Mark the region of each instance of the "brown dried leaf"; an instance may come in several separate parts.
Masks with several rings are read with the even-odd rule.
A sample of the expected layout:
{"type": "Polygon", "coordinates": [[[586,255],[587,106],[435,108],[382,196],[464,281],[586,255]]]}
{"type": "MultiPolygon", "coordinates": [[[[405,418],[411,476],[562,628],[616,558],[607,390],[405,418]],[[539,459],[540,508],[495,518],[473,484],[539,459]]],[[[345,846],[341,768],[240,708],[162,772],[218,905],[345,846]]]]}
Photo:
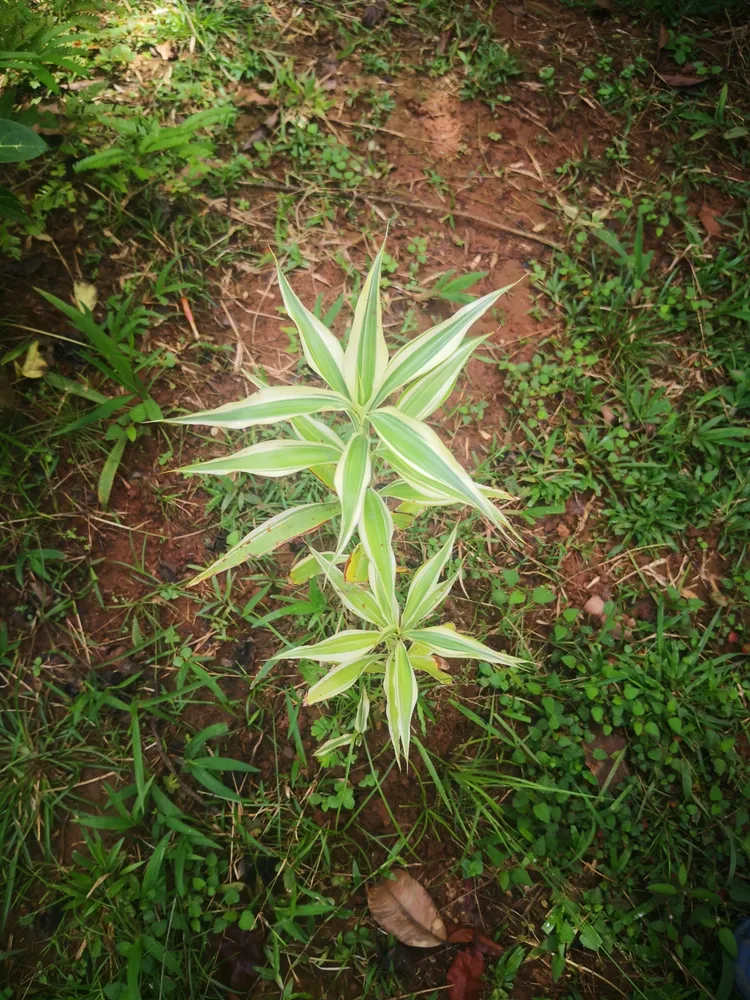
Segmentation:
{"type": "Polygon", "coordinates": [[[384,0],[377,0],[379,1],[368,6],[365,10],[360,23],[366,28],[371,28],[377,25],[386,15],[386,5],[384,0]]]}
{"type": "Polygon", "coordinates": [[[704,205],[699,212],[699,218],[705,230],[708,237],[719,237],[722,233],[722,228],[717,218],[717,214],[708,205],[704,205]]]}
{"type": "Polygon", "coordinates": [[[171,40],[168,40],[162,43],[154,45],[153,47],[156,52],[163,60],[168,61],[176,58],[176,51],[171,40]]]}
{"type": "Polygon", "coordinates": [[[241,87],[237,88],[234,94],[234,103],[239,106],[269,106],[274,103],[267,95],[261,93],[253,87],[241,87]]]}
{"type": "Polygon", "coordinates": [[[596,617],[600,617],[603,615],[605,603],[601,597],[597,595],[593,595],[584,605],[583,609],[586,613],[596,617]]]}
{"type": "Polygon", "coordinates": [[[470,944],[480,952],[498,958],[504,951],[503,947],[474,927],[455,924],[448,927],[447,944],[470,944]]]}
{"type": "Polygon", "coordinates": [[[585,761],[586,765],[597,781],[600,788],[607,784],[608,788],[613,789],[630,774],[629,770],[622,754],[611,779],[609,777],[615,763],[614,758],[626,748],[627,744],[623,736],[614,732],[606,736],[602,731],[597,731],[591,743],[584,743],[585,761]],[[597,749],[603,751],[607,756],[603,759],[594,758],[594,753],[597,749]]]}
{"type": "Polygon", "coordinates": [[[410,946],[426,948],[436,947],[446,942],[447,934],[445,925],[432,898],[422,885],[405,870],[400,870],[394,880],[385,879],[367,891],[369,909],[376,922],[386,931],[394,935],[399,941],[410,946]]]}
{"type": "Polygon", "coordinates": [[[483,955],[475,946],[471,946],[457,954],[446,975],[447,993],[449,1000],[479,1000],[483,990],[482,978],[486,964],[483,955]]]}
{"type": "Polygon", "coordinates": [[[235,926],[229,926],[218,943],[218,950],[221,966],[221,975],[231,990],[244,993],[252,989],[258,979],[257,969],[264,965],[263,942],[264,936],[262,930],[244,931],[235,926]]]}
{"type": "Polygon", "coordinates": [[[665,25],[662,23],[659,28],[659,33],[656,56],[658,61],[659,57],[669,41],[669,32],[665,25]]]}
{"type": "MultiPolygon", "coordinates": [[[[706,82],[712,79],[712,75],[709,74],[700,76],[687,73],[664,73],[657,70],[657,74],[664,83],[675,89],[684,89],[696,86],[706,82]]],[[[686,71],[691,66],[685,66],[686,71]]]]}

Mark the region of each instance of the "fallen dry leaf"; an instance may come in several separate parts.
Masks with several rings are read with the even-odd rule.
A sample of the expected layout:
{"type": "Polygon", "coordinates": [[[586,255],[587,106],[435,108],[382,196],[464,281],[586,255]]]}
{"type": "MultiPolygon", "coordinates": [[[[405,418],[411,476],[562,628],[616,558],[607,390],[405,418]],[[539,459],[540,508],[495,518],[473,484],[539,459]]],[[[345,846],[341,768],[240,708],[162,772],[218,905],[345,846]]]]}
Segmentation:
{"type": "Polygon", "coordinates": [[[257,142],[262,142],[271,135],[273,130],[278,123],[280,117],[280,113],[277,108],[271,113],[259,127],[254,130],[252,134],[245,139],[242,145],[242,150],[246,150],[250,148],[257,142]]]}
{"type": "Polygon", "coordinates": [[[365,10],[360,23],[366,28],[371,28],[378,24],[386,15],[387,9],[384,0],[377,0],[379,1],[368,6],[365,10]]]}
{"type": "Polygon", "coordinates": [[[601,597],[597,595],[593,595],[585,604],[583,608],[584,612],[596,617],[600,617],[603,615],[605,603],[601,597]]]}
{"type": "Polygon", "coordinates": [[[240,106],[248,106],[252,105],[259,106],[269,106],[274,102],[266,95],[251,87],[238,87],[234,94],[234,103],[240,106]]]}
{"type": "Polygon", "coordinates": [[[244,931],[235,926],[230,926],[224,933],[218,945],[222,977],[232,991],[240,991],[244,993],[253,988],[258,979],[257,968],[266,964],[263,952],[263,935],[262,930],[244,931]]]}
{"type": "Polygon", "coordinates": [[[656,73],[665,84],[676,89],[680,89],[693,87],[712,79],[714,74],[698,75],[692,72],[694,68],[691,63],[674,70],[675,64],[670,58],[666,48],[670,38],[669,32],[665,25],[660,25],[654,68],[656,73]]]}
{"type": "Polygon", "coordinates": [[[154,45],[153,47],[156,52],[163,60],[168,61],[174,59],[176,56],[176,51],[173,44],[170,40],[168,40],[162,43],[154,45]]]}
{"type": "Polygon", "coordinates": [[[721,235],[722,231],[722,227],[718,221],[717,214],[708,205],[704,205],[699,212],[699,218],[705,230],[708,237],[717,237],[721,235]]]}
{"type": "Polygon", "coordinates": [[[75,281],[73,288],[73,296],[76,305],[81,312],[93,312],[98,300],[98,293],[95,286],[85,281],[75,281]]]}
{"type": "Polygon", "coordinates": [[[498,958],[504,951],[503,947],[472,926],[453,925],[448,928],[447,944],[471,943],[479,952],[498,958]]]}
{"type": "Polygon", "coordinates": [[[657,53],[656,51],[657,62],[663,50],[669,41],[669,32],[665,24],[661,23],[659,29],[659,34],[657,44],[657,53]]]}
{"type": "Polygon", "coordinates": [[[646,595],[635,602],[630,610],[633,618],[643,621],[652,622],[656,620],[657,614],[657,606],[655,601],[650,595],[646,595]]]}
{"type": "Polygon", "coordinates": [[[425,948],[437,947],[446,941],[447,930],[434,902],[424,887],[405,870],[400,870],[394,879],[385,879],[367,891],[369,910],[377,923],[385,930],[406,945],[425,948]]]}
{"type": "Polygon", "coordinates": [[[28,348],[24,359],[21,365],[16,365],[17,373],[24,378],[33,379],[37,379],[43,377],[45,370],[48,366],[47,362],[40,354],[38,341],[34,341],[28,348]]]}
{"type": "MultiPolygon", "coordinates": [[[[709,81],[713,78],[713,74],[709,74],[698,76],[688,72],[676,73],[669,73],[661,72],[657,69],[656,71],[661,80],[669,86],[675,89],[684,89],[694,87],[709,81]]],[[[687,71],[693,67],[688,63],[684,68],[687,71]]]]}
{"type": "Polygon", "coordinates": [[[470,946],[457,954],[446,975],[447,993],[448,1000],[479,1000],[483,989],[482,977],[484,973],[485,963],[483,954],[474,946],[470,946]]]}
{"type": "Polygon", "coordinates": [[[590,772],[594,775],[600,788],[607,783],[609,789],[613,789],[630,774],[623,755],[617,764],[612,778],[608,780],[611,773],[616,755],[626,749],[627,743],[623,736],[614,732],[606,736],[602,731],[597,731],[591,743],[584,743],[585,762],[590,772]],[[603,751],[607,756],[598,760],[593,753],[598,750],[603,751]]]}

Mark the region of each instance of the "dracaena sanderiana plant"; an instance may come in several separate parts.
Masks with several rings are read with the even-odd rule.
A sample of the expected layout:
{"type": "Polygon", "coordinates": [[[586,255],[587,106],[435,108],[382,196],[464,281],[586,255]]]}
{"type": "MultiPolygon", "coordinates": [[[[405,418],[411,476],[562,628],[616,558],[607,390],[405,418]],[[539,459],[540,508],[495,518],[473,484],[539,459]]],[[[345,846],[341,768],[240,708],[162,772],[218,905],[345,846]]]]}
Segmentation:
{"type": "MultiPolygon", "coordinates": [[[[368,560],[370,587],[364,589],[348,581],[330,556],[313,551],[312,555],[348,610],[374,628],[348,629],[312,645],[298,646],[280,653],[274,659],[306,659],[334,665],[325,676],[309,688],[304,704],[311,705],[340,695],[358,682],[365,673],[383,674],[389,732],[397,759],[401,750],[408,760],[411,722],[418,695],[416,672],[423,671],[442,683],[450,683],[450,675],[440,669],[438,657],[482,660],[507,665],[518,665],[521,660],[490,648],[472,637],[458,632],[451,626],[426,626],[425,622],[448,595],[458,575],[458,570],[442,581],[441,576],[450,560],[455,539],[456,528],[442,548],[416,571],[411,581],[403,608],[399,604],[396,589],[396,564],[393,548],[393,521],[388,506],[375,490],[367,490],[359,532],[368,560]]],[[[366,727],[369,699],[363,686],[356,726],[361,732],[366,727]]],[[[336,740],[339,746],[351,741],[352,735],[336,740]]]]}
{"type": "Polygon", "coordinates": [[[408,754],[410,722],[416,698],[415,669],[438,670],[434,656],[478,657],[495,662],[518,662],[446,627],[420,629],[417,625],[443,601],[454,579],[438,582],[451,553],[453,540],[416,573],[402,613],[396,598],[392,516],[383,498],[397,498],[399,511],[413,514],[434,506],[470,505],[502,532],[511,533],[510,523],[492,500],[512,499],[507,493],[476,484],[425,420],[448,398],[464,365],[485,337],[466,338],[469,329],[511,286],[479,298],[389,355],[383,332],[380,297],[382,248],[374,260],[357,302],[346,348],[298,298],[279,268],[278,278],[286,311],[298,329],[305,360],[327,386],[299,385],[263,387],[247,398],[211,410],[174,418],[171,422],[242,430],[253,426],[289,424],[289,435],[255,444],[228,456],[184,467],[185,473],[227,475],[236,472],[280,478],[309,468],[331,491],[331,500],[292,507],[262,523],[191,581],[192,585],[263,554],[338,517],[338,534],[335,552],[309,554],[307,576],[323,571],[345,605],[375,629],[348,630],[318,644],[284,651],[278,658],[304,658],[337,664],[330,673],[309,690],[308,703],[332,697],[351,686],[365,672],[383,671],[391,736],[396,754],[408,754]],[[368,590],[348,580],[337,567],[356,532],[359,536],[360,566],[365,565],[368,590]],[[319,417],[333,414],[333,427],[319,417]]]}

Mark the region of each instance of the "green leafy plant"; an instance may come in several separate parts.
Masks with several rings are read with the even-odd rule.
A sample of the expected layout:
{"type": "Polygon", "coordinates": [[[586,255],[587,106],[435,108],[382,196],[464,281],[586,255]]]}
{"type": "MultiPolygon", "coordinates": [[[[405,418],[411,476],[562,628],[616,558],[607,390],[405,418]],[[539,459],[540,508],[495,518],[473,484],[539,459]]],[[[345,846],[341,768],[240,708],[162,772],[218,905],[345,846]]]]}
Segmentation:
{"type": "Polygon", "coordinates": [[[16,79],[31,81],[42,85],[54,93],[59,93],[59,86],[54,74],[86,76],[86,70],[80,56],[80,50],[74,46],[75,36],[71,31],[72,23],[65,23],[52,26],[44,21],[40,22],[32,17],[27,25],[17,27],[2,37],[6,45],[13,45],[14,51],[0,50],[0,73],[7,74],[16,79]]]}
{"type": "Polygon", "coordinates": [[[211,138],[197,136],[202,130],[227,124],[235,115],[231,106],[220,106],[199,111],[187,117],[179,125],[163,125],[151,118],[135,119],[104,113],[97,116],[99,128],[95,141],[101,142],[101,126],[111,129],[118,136],[115,142],[77,161],[74,167],[76,173],[91,171],[101,174],[106,186],[125,193],[131,183],[161,180],[169,189],[181,190],[198,182],[209,169],[205,161],[215,151],[211,138]]]}
{"type": "MultiPolygon", "coordinates": [[[[377,630],[349,630],[313,646],[281,654],[337,663],[341,669],[322,687],[327,698],[351,686],[366,669],[383,669],[393,749],[408,754],[410,720],[417,698],[411,656],[421,655],[404,643],[424,644],[424,654],[468,656],[481,649],[480,659],[489,660],[493,652],[472,639],[441,630],[419,630],[415,626],[445,598],[450,587],[437,581],[450,555],[452,541],[418,573],[402,616],[396,600],[392,517],[384,498],[399,499],[398,513],[414,515],[434,506],[466,504],[480,511],[499,531],[511,532],[508,519],[491,500],[512,499],[509,494],[477,484],[424,420],[445,402],[467,360],[484,338],[465,339],[469,329],[508,289],[502,288],[464,306],[453,316],[413,339],[389,357],[382,326],[380,298],[381,248],[359,295],[346,348],[297,297],[279,268],[278,278],[286,310],[296,325],[307,363],[327,384],[327,389],[314,386],[263,387],[251,397],[210,410],[173,419],[175,423],[239,429],[289,421],[297,437],[258,442],[227,457],[187,466],[182,472],[224,475],[239,472],[275,477],[310,469],[334,494],[331,500],[287,509],[258,526],[194,579],[192,585],[258,556],[339,516],[338,541],[333,554],[311,554],[348,608],[377,630]],[[344,578],[335,565],[357,531],[366,560],[369,589],[361,589],[344,578]],[[346,418],[336,430],[317,417],[330,412],[346,418]],[[387,473],[397,474],[378,489],[375,484],[387,473]],[[400,394],[394,406],[387,401],[396,393],[400,394]]],[[[315,700],[321,688],[314,686],[311,693],[315,700]]]]}
{"type": "Polygon", "coordinates": [[[0,119],[0,163],[7,163],[27,161],[35,158],[47,150],[47,146],[43,139],[30,128],[18,122],[6,119],[0,119]]]}
{"type": "Polygon", "coordinates": [[[100,473],[97,492],[100,503],[106,506],[124,451],[128,444],[136,440],[145,429],[144,424],[162,419],[162,411],[150,392],[153,379],[145,381],[141,372],[154,364],[154,357],[141,354],[135,347],[135,335],[144,315],[128,316],[130,303],[126,301],[121,308],[108,314],[108,329],[97,323],[86,306],[72,306],[51,294],[40,290],[40,294],[65,315],[75,329],[85,336],[87,344],[83,345],[82,355],[87,362],[122,389],[122,393],[109,396],[91,388],[81,381],[70,380],[56,373],[47,374],[47,379],[54,387],[96,404],[92,409],[54,432],[59,435],[72,433],[104,421],[110,421],[104,437],[112,446],[100,473]]]}
{"type": "MultiPolygon", "coordinates": [[[[36,158],[47,150],[47,145],[43,139],[30,128],[16,121],[0,118],[0,163],[12,163],[23,162],[36,158]]],[[[0,219],[7,219],[11,221],[25,221],[26,215],[22,203],[11,191],[4,186],[0,186],[0,219]]]]}

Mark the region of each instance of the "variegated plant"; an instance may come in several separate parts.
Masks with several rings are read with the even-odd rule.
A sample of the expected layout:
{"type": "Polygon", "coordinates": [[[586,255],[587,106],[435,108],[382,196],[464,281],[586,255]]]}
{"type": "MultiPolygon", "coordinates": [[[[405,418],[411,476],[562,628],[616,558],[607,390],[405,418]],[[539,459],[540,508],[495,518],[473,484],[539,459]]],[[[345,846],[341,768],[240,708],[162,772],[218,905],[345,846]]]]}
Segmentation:
{"type": "Polygon", "coordinates": [[[466,305],[453,316],[413,339],[389,357],[382,328],[380,297],[381,249],[361,290],[345,350],[331,331],[298,299],[280,269],[278,278],[286,310],[298,329],[306,361],[328,387],[298,385],[263,387],[246,399],[172,420],[176,423],[239,429],[288,422],[293,436],[257,443],[226,457],[185,467],[184,472],[220,475],[242,472],[277,478],[309,468],[333,493],[330,501],[293,507],[263,522],[191,581],[191,585],[259,556],[338,517],[338,538],[335,552],[307,556],[296,571],[298,581],[322,571],[348,607],[376,629],[343,632],[316,646],[284,651],[283,656],[327,660],[339,665],[308,693],[308,701],[330,697],[354,683],[363,671],[384,670],[389,723],[395,750],[408,752],[410,721],[417,693],[413,669],[423,669],[433,653],[507,662],[511,659],[449,629],[419,629],[415,626],[445,598],[453,580],[437,583],[452,550],[452,541],[416,573],[402,614],[396,601],[392,516],[383,498],[398,499],[398,513],[414,514],[432,506],[458,504],[476,507],[498,530],[509,532],[509,521],[492,500],[512,499],[508,494],[476,483],[424,420],[445,402],[470,355],[485,338],[465,339],[469,329],[509,288],[503,288],[466,305]],[[338,565],[355,532],[359,535],[367,591],[343,577],[338,565]],[[334,428],[319,418],[320,414],[333,414],[334,428]]]}
{"type": "MultiPolygon", "coordinates": [[[[320,642],[283,651],[275,659],[306,659],[335,665],[326,675],[310,687],[304,701],[309,705],[336,697],[357,683],[364,674],[383,674],[389,732],[398,759],[400,749],[408,759],[411,723],[418,693],[415,671],[423,671],[442,683],[450,683],[450,675],[441,669],[436,657],[474,659],[508,665],[518,665],[521,660],[490,648],[472,637],[459,633],[451,626],[425,626],[425,622],[447,596],[458,575],[458,570],[443,581],[441,576],[449,562],[455,540],[456,528],[442,548],[417,570],[410,583],[403,609],[399,605],[396,589],[396,563],[393,551],[393,521],[389,509],[376,491],[367,489],[360,531],[369,566],[369,587],[364,589],[348,581],[330,556],[313,551],[312,555],[348,610],[374,628],[348,629],[320,642]]],[[[369,698],[363,685],[354,729],[365,731],[369,710],[369,698]]],[[[355,739],[355,734],[335,739],[336,746],[345,745],[355,739]]],[[[332,748],[326,743],[318,753],[332,748]]]]}

